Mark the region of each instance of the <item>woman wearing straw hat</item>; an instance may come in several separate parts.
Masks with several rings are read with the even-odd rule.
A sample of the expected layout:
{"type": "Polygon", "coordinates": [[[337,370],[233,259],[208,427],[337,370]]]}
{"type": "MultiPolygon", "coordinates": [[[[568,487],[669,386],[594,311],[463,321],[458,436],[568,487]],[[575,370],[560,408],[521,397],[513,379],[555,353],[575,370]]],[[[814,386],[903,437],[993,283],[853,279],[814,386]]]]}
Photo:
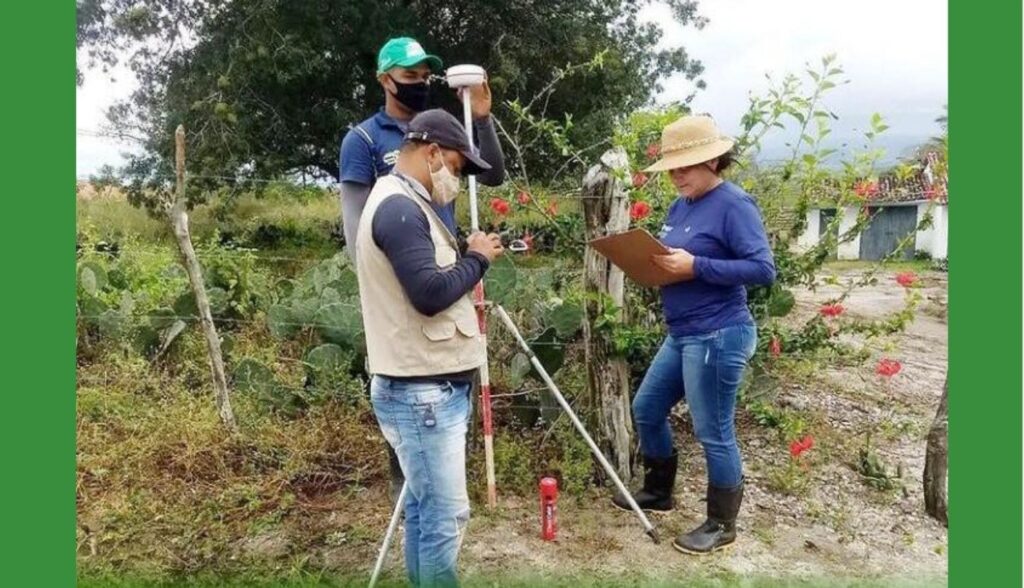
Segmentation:
{"type": "MultiPolygon", "coordinates": [[[[649,367],[632,404],[642,452],[645,474],[643,488],[634,495],[640,507],[650,511],[672,511],[677,458],[668,417],[673,406],[686,398],[696,435],[704,450],[707,469],[707,519],[701,526],[676,538],[674,548],[686,553],[705,554],[734,543],[737,534],[735,524],[742,500],[744,476],[733,424],[737,390],[756,345],[756,327],[747,305],[746,286],[772,283],[775,278],[774,262],[758,207],[753,198],[738,186],[721,178],[721,174],[732,162],[733,141],[721,134],[710,116],[687,116],[667,126],[662,132],[662,159],[644,171],[668,173],[680,196],[671,204],[659,238],[672,252],[654,257],[654,262],[679,280],[660,289],[669,334],[649,367]]],[[[625,497],[615,496],[614,505],[629,510],[625,497]]]]}

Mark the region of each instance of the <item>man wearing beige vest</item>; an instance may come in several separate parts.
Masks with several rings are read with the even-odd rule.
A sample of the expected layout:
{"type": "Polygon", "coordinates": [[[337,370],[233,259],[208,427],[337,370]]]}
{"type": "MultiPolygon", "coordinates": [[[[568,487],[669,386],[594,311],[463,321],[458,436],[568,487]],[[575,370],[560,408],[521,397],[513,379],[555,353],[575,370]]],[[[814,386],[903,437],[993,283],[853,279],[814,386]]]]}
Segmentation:
{"type": "Polygon", "coordinates": [[[470,395],[474,373],[485,362],[485,351],[470,293],[503,248],[497,235],[470,234],[466,256],[460,256],[457,242],[431,204],[445,206],[454,200],[460,189],[460,176],[479,173],[491,167],[474,152],[458,119],[441,110],[428,110],[412,118],[393,173],[379,179],[369,195],[357,233],[357,271],[371,378],[371,401],[382,433],[396,452],[409,487],[405,509],[405,556],[408,578],[414,586],[457,586],[456,565],[462,534],[470,513],[465,474],[465,439],[469,421],[470,395]]]}

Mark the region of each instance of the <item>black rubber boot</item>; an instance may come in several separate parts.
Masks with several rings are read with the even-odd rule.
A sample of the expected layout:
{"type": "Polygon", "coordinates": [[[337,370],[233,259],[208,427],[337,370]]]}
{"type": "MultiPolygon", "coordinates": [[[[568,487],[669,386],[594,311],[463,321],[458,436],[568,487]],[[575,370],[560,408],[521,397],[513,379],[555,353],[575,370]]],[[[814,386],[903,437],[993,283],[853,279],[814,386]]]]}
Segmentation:
{"type": "Polygon", "coordinates": [[[707,520],[697,528],[676,538],[672,546],[684,553],[699,555],[711,553],[734,543],[736,539],[736,519],[742,503],[744,483],[742,480],[736,487],[726,489],[718,488],[708,485],[707,494],[707,520]]]}
{"type": "Polygon", "coordinates": [[[404,475],[402,471],[398,457],[394,449],[389,443],[387,447],[389,458],[389,464],[391,483],[391,501],[393,506],[398,499],[405,481],[404,475]]]}
{"type": "MultiPolygon", "coordinates": [[[[678,461],[678,454],[674,449],[672,455],[667,458],[657,458],[643,457],[644,475],[643,488],[632,496],[643,511],[671,512],[674,508],[673,491],[678,461]]],[[[617,493],[612,499],[613,505],[622,510],[632,511],[627,499],[621,493],[617,493]]]]}

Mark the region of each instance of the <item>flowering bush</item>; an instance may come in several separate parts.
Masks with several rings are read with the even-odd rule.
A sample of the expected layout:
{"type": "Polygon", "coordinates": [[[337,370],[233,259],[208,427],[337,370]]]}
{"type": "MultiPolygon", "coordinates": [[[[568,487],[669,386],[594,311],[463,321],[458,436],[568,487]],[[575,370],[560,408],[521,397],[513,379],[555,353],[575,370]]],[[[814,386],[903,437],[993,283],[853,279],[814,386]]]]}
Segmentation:
{"type": "Polygon", "coordinates": [[[895,279],[902,287],[909,288],[915,286],[918,280],[917,275],[913,272],[902,272],[897,274],[895,279]]]}
{"type": "Polygon", "coordinates": [[[490,207],[496,214],[501,216],[505,216],[509,214],[511,210],[510,204],[506,201],[502,199],[498,198],[493,198],[490,203],[490,207]]]}
{"type": "Polygon", "coordinates": [[[840,304],[826,304],[821,307],[819,311],[822,316],[833,318],[842,315],[845,311],[845,307],[840,304]]]}
{"type": "Polygon", "coordinates": [[[630,211],[630,216],[633,222],[640,221],[648,217],[651,212],[651,206],[645,202],[639,201],[632,204],[630,211]]]}
{"type": "Polygon", "coordinates": [[[901,371],[902,367],[901,363],[895,360],[889,359],[881,359],[876,367],[876,373],[884,377],[889,378],[897,374],[901,371]]]}

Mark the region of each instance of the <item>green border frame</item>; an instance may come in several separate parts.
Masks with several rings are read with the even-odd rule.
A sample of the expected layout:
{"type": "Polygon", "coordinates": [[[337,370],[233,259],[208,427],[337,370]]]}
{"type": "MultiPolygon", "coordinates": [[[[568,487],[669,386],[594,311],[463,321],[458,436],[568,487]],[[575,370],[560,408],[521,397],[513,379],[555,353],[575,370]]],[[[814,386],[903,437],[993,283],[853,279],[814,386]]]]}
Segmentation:
{"type": "Polygon", "coordinates": [[[1022,414],[1021,361],[1021,221],[1022,217],[1021,148],[1021,6],[1019,2],[980,3],[955,0],[950,2],[950,84],[949,91],[951,190],[954,211],[950,219],[951,274],[949,324],[950,497],[952,510],[949,539],[950,583],[954,586],[1022,586],[1021,565],[1021,418],[1022,414]]]}
{"type": "MultiPolygon", "coordinates": [[[[0,156],[3,163],[6,227],[0,235],[5,260],[4,301],[6,334],[0,352],[5,368],[2,437],[4,452],[0,577],[6,585],[66,586],[75,584],[75,480],[74,204],[68,192],[74,175],[74,14],[71,2],[9,3],[0,7],[0,50],[5,62],[4,120],[0,156]]],[[[954,512],[950,532],[950,583],[955,586],[1021,586],[1021,214],[1021,4],[950,1],[950,92],[954,209],[950,235],[954,270],[950,285],[950,435],[950,494],[954,512]]]]}
{"type": "Polygon", "coordinates": [[[0,5],[0,52],[4,65],[0,134],[4,230],[0,234],[5,270],[1,288],[5,318],[0,353],[4,372],[0,432],[2,452],[0,538],[0,583],[9,586],[73,586],[76,580],[75,372],[75,202],[70,193],[75,171],[75,14],[72,2],[6,2],[0,5]]]}

